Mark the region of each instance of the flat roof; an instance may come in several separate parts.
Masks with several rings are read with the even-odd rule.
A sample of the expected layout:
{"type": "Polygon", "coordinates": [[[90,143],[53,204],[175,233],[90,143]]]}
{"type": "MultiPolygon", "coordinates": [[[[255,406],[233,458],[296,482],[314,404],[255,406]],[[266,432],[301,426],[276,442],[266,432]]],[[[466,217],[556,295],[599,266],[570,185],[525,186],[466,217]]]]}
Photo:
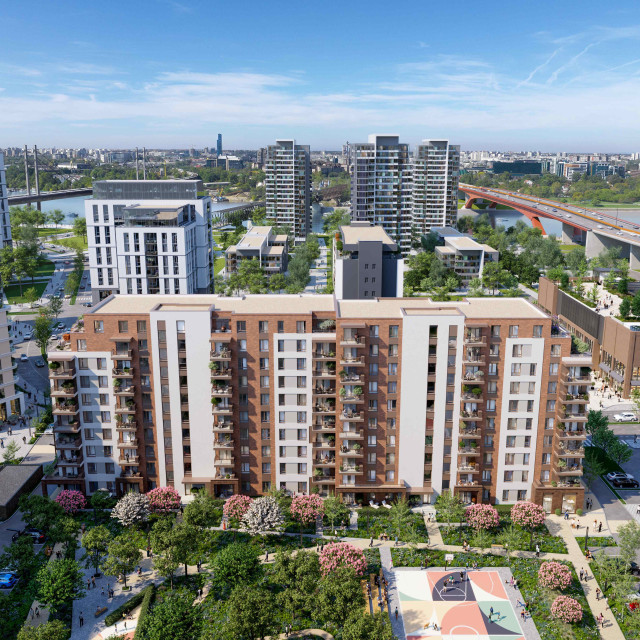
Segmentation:
{"type": "Polygon", "coordinates": [[[264,251],[263,250],[263,255],[282,255],[284,252],[284,246],[275,246],[271,245],[271,246],[266,247],[264,251]]]}
{"type": "Polygon", "coordinates": [[[266,242],[266,237],[261,235],[254,235],[246,234],[236,245],[237,249],[248,248],[259,248],[266,242]]]}
{"type": "Polygon", "coordinates": [[[357,244],[360,241],[378,241],[388,245],[396,246],[394,242],[381,226],[354,226],[346,225],[340,227],[344,244],[349,245],[357,244]]]}
{"type": "Polygon", "coordinates": [[[41,468],[41,464],[21,464],[19,465],[6,465],[0,468],[0,505],[6,506],[9,502],[22,488],[25,484],[34,474],[38,473],[38,469],[41,468]]]}
{"type": "Polygon", "coordinates": [[[461,250],[481,250],[483,245],[480,244],[472,238],[463,236],[459,237],[446,237],[445,242],[456,249],[461,250]]]}
{"type": "Polygon", "coordinates": [[[431,231],[442,237],[459,237],[465,235],[457,229],[453,227],[432,227],[431,231]]]}

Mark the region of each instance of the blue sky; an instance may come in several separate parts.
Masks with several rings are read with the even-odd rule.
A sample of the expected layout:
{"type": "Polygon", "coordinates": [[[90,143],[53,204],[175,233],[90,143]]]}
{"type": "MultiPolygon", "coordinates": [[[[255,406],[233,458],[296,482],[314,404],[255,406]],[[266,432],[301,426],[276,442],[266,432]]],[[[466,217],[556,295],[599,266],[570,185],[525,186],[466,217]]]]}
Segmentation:
{"type": "Polygon", "coordinates": [[[317,149],[337,149],[345,140],[362,141],[371,132],[397,133],[412,144],[424,138],[446,137],[466,149],[523,149],[593,151],[640,151],[640,2],[625,0],[607,4],[600,1],[414,1],[342,0],[338,2],[145,0],[97,2],[26,0],[0,5],[0,147],[17,145],[109,147],[213,147],[218,131],[223,133],[225,148],[257,148],[279,137],[292,137],[317,149]]]}

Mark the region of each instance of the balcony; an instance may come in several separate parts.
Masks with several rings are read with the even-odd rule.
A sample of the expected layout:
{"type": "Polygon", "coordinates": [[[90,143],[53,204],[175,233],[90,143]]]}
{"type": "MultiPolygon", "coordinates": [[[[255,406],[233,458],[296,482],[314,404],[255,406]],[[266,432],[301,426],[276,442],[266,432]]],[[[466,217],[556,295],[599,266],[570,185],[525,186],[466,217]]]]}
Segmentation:
{"type": "Polygon", "coordinates": [[[587,435],[585,430],[567,430],[558,428],[559,435],[558,433],[560,439],[567,440],[571,439],[576,440],[582,440],[586,439],[586,435],[587,435]]]}
{"type": "Polygon", "coordinates": [[[117,445],[118,448],[137,448],[139,442],[138,438],[134,437],[129,438],[131,439],[125,440],[118,440],[117,445]]]}
{"type": "Polygon", "coordinates": [[[472,478],[463,478],[465,479],[460,479],[456,485],[458,487],[466,488],[477,487],[479,488],[481,485],[478,479],[472,478]]]}
{"type": "Polygon", "coordinates": [[[335,377],[335,368],[324,367],[320,368],[313,369],[313,377],[327,378],[331,378],[335,377]]]}
{"type": "Polygon", "coordinates": [[[348,356],[344,353],[341,357],[340,362],[341,365],[354,366],[365,366],[365,360],[364,356],[348,356]]]}
{"type": "Polygon", "coordinates": [[[113,375],[122,378],[128,378],[133,377],[134,367],[114,367],[112,370],[113,375]]]}
{"type": "Polygon", "coordinates": [[[336,463],[335,457],[326,455],[327,456],[317,458],[313,461],[314,466],[323,467],[334,467],[336,463]]]}
{"type": "Polygon", "coordinates": [[[139,456],[136,454],[123,454],[121,451],[118,461],[121,466],[137,466],[139,463],[139,456]]]}
{"type": "Polygon", "coordinates": [[[232,367],[228,366],[226,367],[211,368],[211,381],[213,382],[220,379],[232,379],[232,367]]]}
{"type": "Polygon", "coordinates": [[[467,353],[463,355],[463,364],[484,365],[485,363],[485,359],[484,355],[467,353]]]}
{"type": "Polygon", "coordinates": [[[480,469],[476,465],[464,464],[460,464],[458,467],[458,471],[462,472],[475,473],[480,473],[480,469]]]}
{"type": "Polygon", "coordinates": [[[327,403],[316,403],[313,407],[312,411],[319,414],[326,413],[331,413],[335,412],[335,405],[327,403]]]}
{"type": "Polygon", "coordinates": [[[458,454],[468,455],[475,456],[479,456],[480,454],[479,448],[470,446],[468,447],[459,447],[457,451],[458,454]]]}
{"type": "Polygon", "coordinates": [[[215,474],[214,479],[217,480],[235,480],[237,476],[233,473],[229,472],[230,473],[219,473],[215,474]]]}
{"type": "Polygon", "coordinates": [[[214,416],[219,415],[231,415],[233,411],[233,405],[228,403],[224,404],[220,403],[212,403],[212,413],[214,416]]]}
{"type": "Polygon", "coordinates": [[[54,360],[50,364],[49,374],[51,378],[63,379],[67,379],[75,377],[76,373],[75,366],[65,366],[54,360]],[[60,365],[56,369],[51,366],[56,364],[60,365]]]}
{"type": "Polygon", "coordinates": [[[232,455],[222,458],[215,457],[214,462],[214,466],[223,467],[228,466],[232,466],[235,462],[235,457],[232,455]]]}
{"type": "Polygon", "coordinates": [[[327,475],[324,474],[320,475],[314,475],[312,478],[312,482],[316,484],[335,484],[335,476],[327,474],[327,475]]]}
{"type": "Polygon", "coordinates": [[[360,458],[364,456],[362,448],[355,448],[353,447],[349,448],[344,445],[340,447],[339,454],[342,457],[360,458]]]}
{"type": "Polygon", "coordinates": [[[120,413],[123,414],[130,414],[135,413],[136,409],[136,405],[134,401],[129,400],[124,403],[122,403],[116,406],[115,409],[116,414],[120,413]]]}
{"type": "Polygon", "coordinates": [[[56,449],[61,450],[77,449],[82,446],[82,442],[81,438],[65,438],[60,436],[55,439],[55,445],[56,449]]]}
{"type": "Polygon", "coordinates": [[[364,422],[364,412],[358,412],[344,411],[339,414],[340,419],[344,421],[357,422],[364,422]]]}
{"type": "Polygon", "coordinates": [[[116,429],[123,431],[133,431],[137,430],[137,422],[134,420],[124,420],[118,421],[117,419],[116,424],[116,429]]]}
{"type": "Polygon", "coordinates": [[[311,356],[315,359],[330,359],[335,360],[336,356],[334,351],[322,350],[314,350],[311,356]]]}
{"type": "Polygon", "coordinates": [[[322,396],[332,396],[336,394],[336,387],[331,387],[315,386],[312,392],[313,395],[322,396]]]}
{"type": "Polygon", "coordinates": [[[342,464],[338,470],[342,473],[356,474],[364,472],[361,465],[348,464],[342,464]]]}
{"type": "Polygon", "coordinates": [[[210,357],[212,361],[230,361],[231,357],[231,352],[229,349],[223,348],[222,349],[212,350],[210,352],[210,357]]]}
{"type": "Polygon", "coordinates": [[[58,465],[68,467],[77,467],[83,464],[84,459],[83,458],[82,452],[78,455],[72,456],[68,454],[66,455],[61,455],[58,459],[58,465]]]}
{"type": "Polygon", "coordinates": [[[336,425],[335,421],[329,421],[327,422],[315,422],[313,425],[313,431],[336,431],[336,425]]]}
{"type": "Polygon", "coordinates": [[[365,378],[363,374],[351,373],[346,373],[348,372],[342,373],[342,370],[340,373],[340,379],[343,384],[356,383],[360,383],[364,382],[365,378]]]}
{"type": "Polygon", "coordinates": [[[560,456],[565,457],[572,457],[583,458],[585,454],[584,446],[577,446],[574,444],[570,444],[562,440],[557,442],[557,449],[560,456]]]}
{"type": "Polygon", "coordinates": [[[70,433],[77,434],[80,430],[80,426],[78,421],[75,421],[71,423],[54,423],[54,432],[56,433],[60,432],[65,433],[70,433]]]}
{"type": "Polygon", "coordinates": [[[564,421],[571,422],[587,422],[587,413],[571,413],[562,411],[562,416],[564,421]]]}
{"type": "Polygon", "coordinates": [[[482,411],[474,410],[476,411],[470,411],[462,410],[460,417],[462,421],[471,420],[478,420],[482,419],[482,411]]]}
{"type": "Polygon", "coordinates": [[[486,341],[485,337],[478,333],[465,333],[464,338],[464,344],[468,346],[476,346],[478,347],[486,345],[486,341]]]}
{"type": "Polygon", "coordinates": [[[140,480],[141,482],[142,478],[141,474],[139,471],[129,470],[123,470],[120,474],[119,478],[124,478],[132,480],[140,480]]]}
{"type": "Polygon", "coordinates": [[[234,446],[234,440],[231,438],[215,438],[213,442],[213,449],[232,449],[234,446]]]}
{"type": "Polygon", "coordinates": [[[50,393],[52,397],[63,397],[69,398],[74,397],[77,393],[76,385],[72,382],[66,382],[62,384],[57,384],[52,388],[50,393]]]}
{"type": "Polygon", "coordinates": [[[121,395],[125,396],[130,394],[131,396],[135,394],[135,387],[131,384],[123,384],[120,379],[115,379],[113,385],[114,393],[117,395],[121,395]]]}
{"type": "Polygon", "coordinates": [[[348,337],[344,336],[340,341],[340,346],[359,348],[363,348],[367,345],[364,337],[348,337]]]}
{"type": "Polygon", "coordinates": [[[574,395],[568,393],[562,401],[566,404],[588,404],[589,400],[588,394],[578,394],[574,395]]]}
{"type": "Polygon", "coordinates": [[[212,425],[212,429],[214,433],[233,433],[234,430],[233,423],[229,421],[219,421],[221,422],[216,422],[212,425]]]}
{"type": "Polygon", "coordinates": [[[355,440],[364,440],[364,430],[361,429],[357,431],[353,430],[345,431],[340,431],[340,435],[342,439],[355,440]]]}
{"type": "Polygon", "coordinates": [[[480,371],[475,372],[469,372],[464,374],[463,379],[463,383],[471,382],[475,384],[484,384],[484,372],[480,371]]]}
{"type": "Polygon", "coordinates": [[[481,431],[476,428],[463,428],[459,430],[459,438],[481,438],[482,436],[481,431]]]}
{"type": "Polygon", "coordinates": [[[325,450],[329,451],[330,450],[333,455],[333,451],[335,444],[335,440],[317,440],[311,443],[314,449],[325,450]]]}
{"type": "Polygon", "coordinates": [[[78,413],[78,404],[67,401],[59,401],[53,405],[53,415],[72,415],[78,413]]]}
{"type": "Polygon", "coordinates": [[[218,397],[227,397],[227,398],[232,396],[232,387],[228,385],[219,385],[213,384],[211,392],[213,396],[218,397]]]}
{"type": "Polygon", "coordinates": [[[556,470],[558,476],[582,476],[583,473],[581,465],[568,465],[564,467],[557,465],[556,470]]]}
{"type": "Polygon", "coordinates": [[[119,359],[123,359],[127,360],[131,359],[132,355],[132,349],[112,349],[111,357],[116,360],[119,359]]]}

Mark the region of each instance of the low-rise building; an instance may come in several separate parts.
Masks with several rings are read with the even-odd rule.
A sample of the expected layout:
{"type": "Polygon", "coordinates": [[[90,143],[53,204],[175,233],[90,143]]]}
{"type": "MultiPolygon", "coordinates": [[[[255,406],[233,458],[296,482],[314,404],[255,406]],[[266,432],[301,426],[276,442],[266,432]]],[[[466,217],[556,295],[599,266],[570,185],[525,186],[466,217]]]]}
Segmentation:
{"type": "Polygon", "coordinates": [[[276,273],[286,273],[288,261],[288,236],[284,234],[275,234],[271,226],[252,226],[237,244],[228,247],[226,251],[225,272],[227,276],[236,272],[241,261],[245,259],[259,259],[266,276],[270,276],[276,273]]]}
{"type": "Polygon", "coordinates": [[[335,236],[333,243],[333,278],[334,290],[338,299],[371,299],[379,297],[401,297],[403,293],[403,283],[404,263],[397,244],[390,237],[382,226],[374,226],[366,221],[360,222],[354,221],[349,225],[341,226],[335,236]]]}
{"type": "Polygon", "coordinates": [[[484,267],[487,262],[497,262],[499,258],[499,252],[488,245],[479,243],[469,236],[461,233],[455,229],[449,227],[437,228],[433,230],[443,244],[435,248],[436,257],[449,269],[455,272],[460,278],[463,286],[468,285],[471,280],[482,277],[484,267]]]}

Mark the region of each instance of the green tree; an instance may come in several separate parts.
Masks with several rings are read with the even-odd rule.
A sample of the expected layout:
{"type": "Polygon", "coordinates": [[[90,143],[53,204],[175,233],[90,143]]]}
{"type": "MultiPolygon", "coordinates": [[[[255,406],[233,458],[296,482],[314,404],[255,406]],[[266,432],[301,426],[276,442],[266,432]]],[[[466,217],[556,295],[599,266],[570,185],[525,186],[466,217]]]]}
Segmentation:
{"type": "Polygon", "coordinates": [[[222,591],[231,591],[237,586],[250,584],[258,579],[262,573],[262,566],[259,559],[259,549],[237,542],[226,546],[215,555],[211,562],[214,584],[222,591]]]}
{"type": "Polygon", "coordinates": [[[492,289],[493,294],[507,276],[507,272],[501,267],[499,263],[489,262],[483,267],[482,280],[484,287],[492,289]]]}
{"type": "Polygon", "coordinates": [[[458,495],[452,495],[449,491],[445,491],[437,498],[435,506],[438,514],[447,524],[447,528],[451,530],[451,522],[461,522],[463,518],[465,506],[462,502],[458,495]]]}
{"type": "Polygon", "coordinates": [[[600,461],[593,447],[587,447],[585,450],[585,456],[583,460],[583,480],[587,489],[590,490],[596,479],[606,472],[606,467],[600,461]]]}
{"type": "Polygon", "coordinates": [[[50,223],[55,225],[56,227],[63,222],[65,218],[65,214],[59,209],[56,209],[48,213],[48,219],[50,223]]]}
{"type": "Polygon", "coordinates": [[[168,519],[161,519],[154,524],[151,532],[150,539],[154,554],[153,563],[155,568],[162,577],[170,579],[170,586],[173,590],[173,579],[181,563],[178,554],[178,548],[173,542],[171,538],[171,530],[174,523],[168,519]]]}
{"type": "Polygon", "coordinates": [[[90,504],[94,511],[94,522],[97,522],[98,517],[98,513],[106,509],[112,505],[112,499],[109,495],[109,492],[105,490],[98,490],[93,493],[89,501],[90,504]]]}
{"type": "Polygon", "coordinates": [[[561,266],[550,268],[547,273],[547,277],[551,280],[558,282],[561,280],[564,270],[561,266]]]}
{"type": "Polygon", "coordinates": [[[395,637],[390,623],[388,617],[379,612],[372,616],[355,613],[345,623],[342,633],[342,640],[394,640],[395,637]]]}
{"type": "Polygon", "coordinates": [[[285,275],[281,273],[275,273],[270,277],[268,282],[269,290],[274,293],[278,293],[282,290],[286,288],[287,284],[287,280],[285,275]]]}
{"type": "Polygon", "coordinates": [[[277,554],[271,575],[276,583],[283,587],[277,596],[278,607],[289,614],[289,622],[294,623],[296,616],[303,617],[311,612],[315,590],[320,579],[320,570],[318,554],[307,551],[299,551],[295,555],[291,552],[281,552],[277,554]]]}
{"type": "Polygon", "coordinates": [[[99,576],[99,569],[106,557],[110,540],[112,536],[108,528],[104,525],[100,525],[89,529],[82,537],[82,544],[86,552],[85,559],[88,566],[92,566],[95,570],[95,575],[99,576]]]}
{"type": "Polygon", "coordinates": [[[574,275],[575,274],[586,268],[587,264],[585,253],[585,248],[581,246],[575,246],[564,256],[565,263],[574,275]]]}
{"type": "Polygon", "coordinates": [[[19,508],[22,514],[23,521],[29,526],[44,531],[48,529],[55,521],[64,516],[64,510],[58,503],[46,497],[38,495],[23,495],[19,500],[19,508]]]}
{"type": "Polygon", "coordinates": [[[9,246],[6,246],[0,250],[0,275],[3,285],[8,285],[14,277],[15,261],[13,248],[9,246]]]}
{"type": "Polygon", "coordinates": [[[84,596],[83,581],[83,576],[77,562],[71,559],[63,559],[59,560],[53,560],[48,563],[39,571],[37,579],[38,587],[38,598],[40,602],[48,607],[50,611],[54,613],[58,611],[70,601],[84,596]]]}
{"type": "Polygon", "coordinates": [[[331,529],[335,532],[334,522],[338,521],[339,522],[345,520],[349,517],[349,510],[339,498],[333,495],[332,495],[324,500],[324,515],[329,521],[331,529]]]}
{"type": "Polygon", "coordinates": [[[73,223],[72,227],[73,231],[76,236],[80,236],[86,239],[87,233],[87,227],[85,218],[77,218],[73,223]]]}
{"type": "Polygon", "coordinates": [[[74,541],[77,537],[80,529],[80,525],[74,518],[65,515],[57,519],[49,528],[48,533],[49,537],[53,543],[68,543],[74,541]]]}
{"type": "Polygon", "coordinates": [[[634,560],[640,548],[640,525],[634,520],[632,520],[618,528],[618,545],[619,545],[622,558],[627,562],[634,560]]]}
{"type": "Polygon", "coordinates": [[[391,524],[397,535],[400,538],[406,533],[412,520],[412,514],[408,502],[404,496],[393,504],[389,510],[389,517],[391,524]]]}
{"type": "Polygon", "coordinates": [[[36,627],[28,626],[23,626],[18,633],[17,640],[68,640],[70,633],[70,629],[60,620],[51,620],[36,627]]]}
{"type": "Polygon", "coordinates": [[[31,287],[26,290],[24,295],[25,299],[30,306],[32,306],[34,302],[35,303],[39,296],[35,287],[31,287]]]}
{"type": "Polygon", "coordinates": [[[631,304],[628,298],[623,298],[623,300],[621,301],[619,309],[621,317],[625,319],[628,318],[631,310],[631,304]]]}
{"type": "Polygon", "coordinates": [[[63,303],[62,297],[56,296],[51,296],[48,303],[47,308],[48,315],[55,320],[57,320],[62,309],[63,303]]]}
{"type": "Polygon", "coordinates": [[[33,335],[34,340],[36,344],[40,349],[41,354],[44,359],[46,356],[49,340],[53,334],[52,324],[50,319],[45,313],[40,313],[35,321],[33,335]]]}
{"type": "Polygon", "coordinates": [[[163,599],[151,607],[141,624],[142,639],[147,640],[193,640],[199,637],[202,626],[202,621],[199,607],[193,606],[194,599],[193,594],[185,590],[180,590],[166,595],[163,599]]]}
{"type": "Polygon", "coordinates": [[[239,586],[234,589],[228,601],[227,608],[228,616],[225,631],[228,637],[237,640],[254,640],[258,638],[262,640],[267,636],[274,636],[278,631],[277,609],[274,597],[271,591],[263,587],[251,585],[249,586],[239,586]]]}
{"type": "Polygon", "coordinates": [[[492,541],[492,537],[490,533],[484,529],[480,529],[476,531],[471,540],[471,544],[476,547],[482,552],[491,545],[492,541]]]}
{"type": "Polygon", "coordinates": [[[102,569],[105,575],[112,576],[117,576],[122,573],[124,579],[124,585],[126,588],[126,581],[127,573],[132,572],[141,559],[142,555],[138,546],[136,539],[128,534],[124,533],[111,540],[108,546],[108,556],[106,560],[102,565],[102,569]]]}
{"type": "Polygon", "coordinates": [[[5,552],[0,557],[0,566],[17,572],[21,580],[27,581],[38,566],[38,560],[34,552],[34,546],[32,540],[27,536],[20,536],[14,543],[4,548],[5,552]]]}
{"type": "Polygon", "coordinates": [[[183,520],[186,524],[203,529],[219,525],[221,516],[220,509],[210,494],[205,491],[200,491],[195,497],[184,509],[183,520]]]}
{"type": "Polygon", "coordinates": [[[634,316],[639,317],[640,315],[640,291],[639,289],[634,296],[631,301],[631,306],[632,312],[634,316]]]}
{"type": "Polygon", "coordinates": [[[513,526],[515,525],[511,525],[504,529],[500,535],[499,538],[500,543],[504,546],[508,557],[510,557],[511,553],[515,550],[519,543],[520,537],[518,530],[513,526]]]}
{"type": "Polygon", "coordinates": [[[154,550],[164,555],[163,564],[166,570],[173,567],[174,562],[185,565],[185,575],[188,575],[188,564],[195,561],[195,556],[198,549],[198,532],[196,528],[184,523],[173,524],[171,519],[163,519],[155,524],[152,531],[152,543],[154,550]]]}
{"type": "Polygon", "coordinates": [[[607,453],[611,459],[615,461],[618,465],[622,465],[630,460],[633,454],[632,448],[625,442],[617,438],[610,444],[607,450],[607,453]]]}
{"type": "Polygon", "coordinates": [[[587,417],[587,421],[585,424],[585,428],[588,434],[593,434],[598,430],[602,428],[608,428],[609,421],[607,417],[601,411],[589,410],[587,417]]]}
{"type": "Polygon", "coordinates": [[[20,448],[18,444],[15,440],[11,440],[3,450],[2,455],[4,462],[8,464],[15,464],[17,461],[17,454],[20,448]]]}
{"type": "Polygon", "coordinates": [[[327,620],[339,627],[343,627],[347,619],[352,615],[353,611],[362,610],[364,603],[364,598],[360,582],[354,571],[351,567],[339,567],[320,580],[315,599],[315,606],[316,614],[322,619],[327,620]]]}
{"type": "Polygon", "coordinates": [[[75,271],[68,275],[65,284],[64,288],[65,294],[69,296],[73,296],[79,288],[80,282],[80,278],[75,271]]]}

